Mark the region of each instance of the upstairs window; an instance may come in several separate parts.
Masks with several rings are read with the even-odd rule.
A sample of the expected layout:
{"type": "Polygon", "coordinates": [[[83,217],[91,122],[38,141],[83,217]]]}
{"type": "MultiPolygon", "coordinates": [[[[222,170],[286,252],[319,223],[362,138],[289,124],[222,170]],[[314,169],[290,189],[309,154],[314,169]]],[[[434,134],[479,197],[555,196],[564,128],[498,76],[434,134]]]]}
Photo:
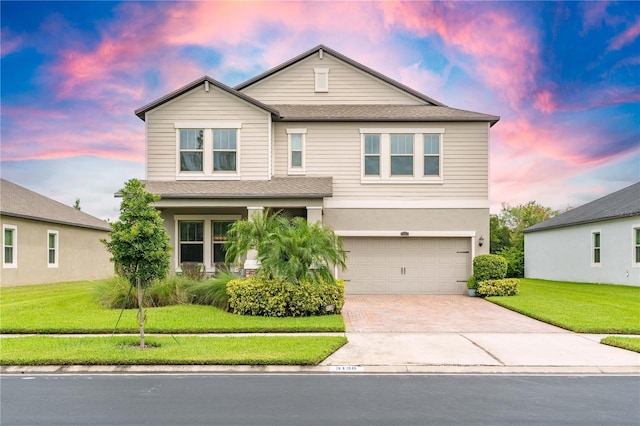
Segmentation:
{"type": "Polygon", "coordinates": [[[49,230],[47,233],[48,245],[48,267],[53,268],[58,267],[58,231],[53,231],[49,230]]]}
{"type": "Polygon", "coordinates": [[[237,168],[237,152],[236,129],[213,129],[213,157],[214,161],[213,172],[236,172],[237,168]]]}
{"type": "Polygon", "coordinates": [[[364,172],[365,176],[380,176],[380,134],[364,135],[364,172]]]}
{"type": "Polygon", "coordinates": [[[423,142],[424,163],[423,170],[424,176],[440,176],[440,135],[434,134],[425,134],[423,142]]]}
{"type": "Polygon", "coordinates": [[[12,225],[3,225],[3,268],[17,268],[17,227],[12,225]]]}
{"type": "Polygon", "coordinates": [[[592,233],[593,245],[593,252],[592,263],[598,265],[601,263],[601,236],[600,232],[594,232],[592,233]]]}
{"type": "Polygon", "coordinates": [[[391,176],[413,176],[413,164],[414,158],[413,154],[414,150],[414,142],[413,135],[409,134],[391,134],[390,139],[391,147],[390,151],[391,155],[391,176]]]}
{"type": "Polygon", "coordinates": [[[288,139],[288,174],[305,174],[305,156],[306,134],[307,129],[287,129],[288,139]]]}
{"type": "Polygon", "coordinates": [[[188,262],[203,263],[204,257],[204,221],[179,221],[179,262],[182,263],[188,262]]]}
{"type": "Polygon", "coordinates": [[[182,129],[179,131],[180,143],[180,172],[203,172],[203,157],[204,133],[202,129],[182,129]]]}

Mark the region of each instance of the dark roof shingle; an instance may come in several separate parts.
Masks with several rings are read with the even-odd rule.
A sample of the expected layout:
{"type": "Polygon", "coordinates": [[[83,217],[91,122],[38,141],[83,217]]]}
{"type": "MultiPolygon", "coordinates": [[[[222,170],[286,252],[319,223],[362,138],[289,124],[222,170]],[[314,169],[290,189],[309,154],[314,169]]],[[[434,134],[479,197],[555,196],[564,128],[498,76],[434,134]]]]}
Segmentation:
{"type": "Polygon", "coordinates": [[[523,232],[532,232],[575,225],[640,215],[640,182],[632,185],[583,205],[525,229],[523,232]]]}
{"type": "Polygon", "coordinates": [[[80,227],[101,230],[110,231],[111,227],[107,222],[41,195],[4,179],[0,179],[0,214],[9,216],[80,227]]]}
{"type": "Polygon", "coordinates": [[[270,180],[260,180],[210,181],[206,180],[200,181],[193,180],[185,181],[144,181],[146,190],[151,193],[159,195],[164,199],[173,198],[207,198],[211,199],[232,198],[323,198],[332,196],[332,177],[275,177],[270,180]]]}

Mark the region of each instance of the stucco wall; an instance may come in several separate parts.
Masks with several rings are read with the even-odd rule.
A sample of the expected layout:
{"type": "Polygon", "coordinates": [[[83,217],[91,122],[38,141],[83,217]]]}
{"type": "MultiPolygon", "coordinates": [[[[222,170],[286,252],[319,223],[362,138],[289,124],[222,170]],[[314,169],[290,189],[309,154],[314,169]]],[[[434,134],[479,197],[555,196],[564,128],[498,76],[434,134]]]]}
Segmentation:
{"type": "Polygon", "coordinates": [[[108,237],[108,232],[96,230],[10,217],[0,217],[1,225],[13,225],[17,227],[17,268],[11,268],[1,267],[0,285],[4,287],[12,286],[101,279],[113,276],[113,265],[110,261],[110,255],[99,239],[108,237]],[[48,231],[58,231],[58,267],[48,267],[48,231]]]}
{"type": "Polygon", "coordinates": [[[616,284],[640,286],[640,264],[634,263],[633,228],[640,228],[640,217],[634,217],[593,223],[530,233],[525,234],[525,277],[563,281],[616,284]],[[599,265],[592,264],[592,232],[601,232],[601,261],[599,265]]]}

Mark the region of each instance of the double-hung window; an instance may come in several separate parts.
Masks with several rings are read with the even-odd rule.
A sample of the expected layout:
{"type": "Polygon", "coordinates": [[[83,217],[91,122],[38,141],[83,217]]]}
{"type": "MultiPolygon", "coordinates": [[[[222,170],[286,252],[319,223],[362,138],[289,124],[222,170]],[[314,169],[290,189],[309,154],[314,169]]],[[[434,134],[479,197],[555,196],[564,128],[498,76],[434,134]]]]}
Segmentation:
{"type": "Polygon", "coordinates": [[[369,134],[364,136],[364,176],[380,176],[380,134],[369,134]]]}
{"type": "Polygon", "coordinates": [[[234,222],[232,221],[218,221],[214,220],[212,223],[212,265],[220,265],[225,263],[226,250],[225,243],[227,240],[227,232],[234,222]]]}
{"type": "Polygon", "coordinates": [[[179,131],[180,145],[180,172],[203,172],[203,156],[204,134],[203,129],[182,129],[179,131]]]}
{"type": "Polygon", "coordinates": [[[236,172],[237,168],[237,152],[236,129],[213,129],[213,157],[214,163],[213,168],[213,172],[236,172]]]}
{"type": "Polygon", "coordinates": [[[391,128],[360,128],[361,140],[361,183],[416,183],[443,184],[443,152],[444,128],[411,128],[393,127],[391,128]]]}
{"type": "Polygon", "coordinates": [[[203,263],[204,257],[204,221],[179,221],[179,263],[192,262],[199,263],[203,263]]]}
{"type": "Polygon", "coordinates": [[[410,134],[390,134],[391,176],[413,176],[414,172],[414,135],[410,134]]]}
{"type": "Polygon", "coordinates": [[[424,176],[440,176],[440,135],[436,134],[425,134],[423,142],[423,153],[424,157],[423,172],[424,176]]]}
{"type": "Polygon", "coordinates": [[[634,263],[638,265],[640,265],[640,227],[636,228],[635,227],[633,231],[634,233],[634,263]]]}
{"type": "Polygon", "coordinates": [[[592,235],[592,263],[598,266],[601,262],[601,236],[600,232],[593,232],[592,235]]]}
{"type": "Polygon", "coordinates": [[[48,259],[48,268],[54,268],[58,267],[58,259],[59,253],[58,244],[59,246],[58,237],[58,231],[52,230],[47,230],[47,237],[48,251],[47,255],[48,259]]]}
{"type": "Polygon", "coordinates": [[[17,268],[17,227],[12,225],[3,225],[3,268],[17,268]]]}
{"type": "Polygon", "coordinates": [[[307,129],[287,129],[288,139],[288,174],[305,174],[305,156],[306,134],[307,129]]]}

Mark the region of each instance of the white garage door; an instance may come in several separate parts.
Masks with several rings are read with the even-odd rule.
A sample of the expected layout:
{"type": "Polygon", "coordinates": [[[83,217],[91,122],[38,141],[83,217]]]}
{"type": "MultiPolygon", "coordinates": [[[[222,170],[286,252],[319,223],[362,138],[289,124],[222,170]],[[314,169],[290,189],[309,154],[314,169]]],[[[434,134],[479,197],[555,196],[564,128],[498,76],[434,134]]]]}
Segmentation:
{"type": "Polygon", "coordinates": [[[470,238],[391,238],[369,237],[348,237],[343,239],[344,247],[347,252],[347,269],[339,272],[339,277],[345,280],[345,290],[347,294],[462,294],[466,292],[466,281],[471,272],[470,238]]]}

